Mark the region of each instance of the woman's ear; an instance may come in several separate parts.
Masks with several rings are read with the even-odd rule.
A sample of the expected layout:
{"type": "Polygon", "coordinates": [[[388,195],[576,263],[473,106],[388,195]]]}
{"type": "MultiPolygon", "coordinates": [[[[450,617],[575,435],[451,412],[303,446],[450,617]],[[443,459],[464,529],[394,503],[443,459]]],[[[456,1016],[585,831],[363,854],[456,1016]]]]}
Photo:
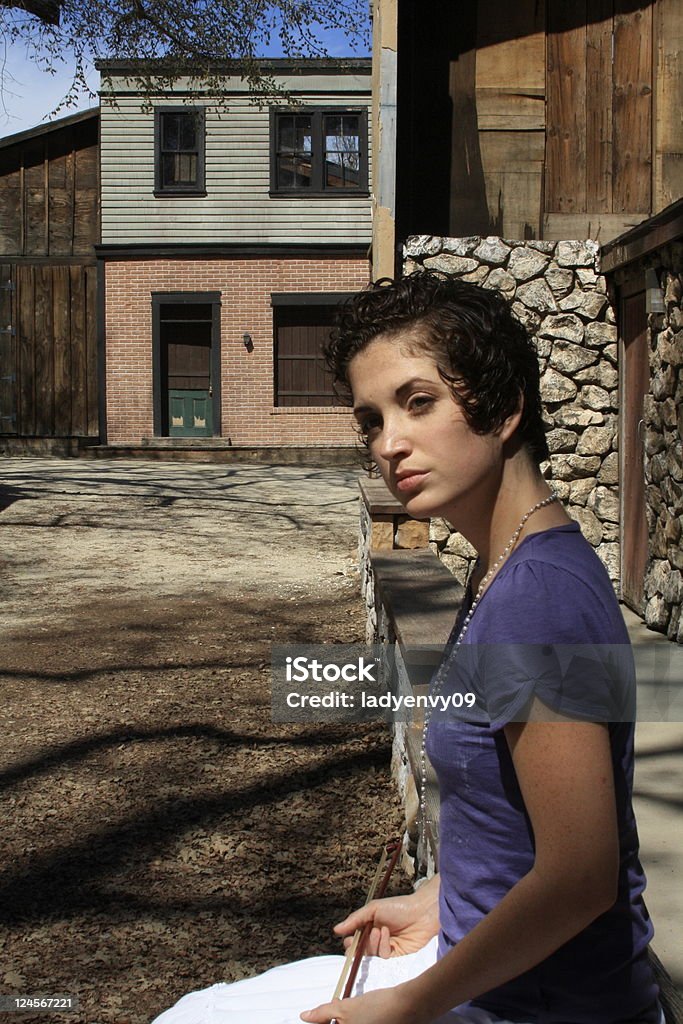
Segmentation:
{"type": "Polygon", "coordinates": [[[503,443],[510,439],[518,428],[522,417],[524,406],[524,399],[521,390],[518,396],[518,401],[516,409],[505,419],[499,427],[497,432],[500,439],[503,443]]]}

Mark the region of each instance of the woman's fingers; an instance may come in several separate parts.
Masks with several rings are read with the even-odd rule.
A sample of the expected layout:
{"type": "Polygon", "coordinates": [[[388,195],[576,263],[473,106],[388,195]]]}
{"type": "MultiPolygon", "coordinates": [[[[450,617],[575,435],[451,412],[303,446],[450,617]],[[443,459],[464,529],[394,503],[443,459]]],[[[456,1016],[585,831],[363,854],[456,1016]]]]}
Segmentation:
{"type": "Polygon", "coordinates": [[[321,1005],[311,1010],[300,1013],[300,1019],[311,1024],[327,1024],[331,1021],[337,1019],[337,1017],[342,1011],[342,1004],[341,1000],[334,1000],[333,1002],[321,1005]]]}
{"type": "Polygon", "coordinates": [[[375,909],[371,903],[349,914],[345,919],[334,926],[334,932],[339,935],[352,935],[358,928],[362,928],[367,921],[372,921],[374,918],[375,909]]]}
{"type": "MultiPolygon", "coordinates": [[[[372,928],[369,933],[364,948],[364,955],[377,956],[387,958],[392,955],[391,934],[390,929],[386,926],[372,928]]],[[[354,940],[354,936],[348,936],[344,938],[344,947],[346,951],[350,948],[354,940]]]]}
{"type": "Polygon", "coordinates": [[[390,931],[388,927],[384,926],[380,930],[379,940],[378,944],[377,955],[383,958],[389,958],[392,954],[390,931]]]}

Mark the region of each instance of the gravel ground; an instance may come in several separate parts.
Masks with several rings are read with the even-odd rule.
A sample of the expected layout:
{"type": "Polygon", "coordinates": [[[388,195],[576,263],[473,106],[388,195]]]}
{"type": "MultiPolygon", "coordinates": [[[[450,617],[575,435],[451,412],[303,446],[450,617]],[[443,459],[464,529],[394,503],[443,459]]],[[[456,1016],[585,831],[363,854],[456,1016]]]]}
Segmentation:
{"type": "Polygon", "coordinates": [[[389,778],[390,741],[384,726],[273,725],[270,712],[270,643],[355,642],[365,635],[355,565],[357,507],[354,471],[329,469],[4,459],[0,465],[0,553],[2,580],[0,687],[3,742],[0,759],[4,827],[0,841],[0,993],[5,995],[68,994],[79,997],[80,1011],[58,1018],[46,1012],[22,1014],[18,1020],[144,1024],[186,991],[220,981],[237,979],[286,960],[339,950],[330,926],[363,899],[383,840],[396,831],[402,818],[389,778]]]}

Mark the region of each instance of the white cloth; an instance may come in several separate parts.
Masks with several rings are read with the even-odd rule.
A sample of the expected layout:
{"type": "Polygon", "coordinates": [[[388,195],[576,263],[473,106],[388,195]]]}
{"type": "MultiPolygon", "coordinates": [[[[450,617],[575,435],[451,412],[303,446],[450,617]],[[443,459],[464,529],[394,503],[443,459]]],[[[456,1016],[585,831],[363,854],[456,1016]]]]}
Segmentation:
{"type": "MultiPolygon", "coordinates": [[[[299,1013],[330,1001],[343,967],[344,957],[331,955],[315,957],[282,965],[255,977],[229,984],[216,984],[208,988],[185,995],[172,1007],[156,1018],[153,1024],[301,1024],[299,1013]]],[[[435,938],[421,950],[413,954],[394,958],[364,957],[355,984],[353,994],[357,995],[377,989],[390,987],[417,976],[437,961],[437,939],[435,938]]],[[[439,1020],[446,1024],[509,1024],[497,1017],[479,1009],[464,1008],[451,1011],[439,1020]]]]}

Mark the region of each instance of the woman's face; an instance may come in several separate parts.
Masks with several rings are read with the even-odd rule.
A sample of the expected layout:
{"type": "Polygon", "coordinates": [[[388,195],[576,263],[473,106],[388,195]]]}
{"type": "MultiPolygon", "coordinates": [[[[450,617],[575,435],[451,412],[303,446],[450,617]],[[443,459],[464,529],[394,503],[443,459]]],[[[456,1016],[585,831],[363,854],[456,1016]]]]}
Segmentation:
{"type": "Polygon", "coordinates": [[[463,411],[440,376],[434,358],[426,351],[417,347],[417,336],[407,329],[403,334],[376,337],[350,361],[348,375],[354,401],[354,415],[363,433],[367,436],[370,452],[391,492],[413,517],[443,516],[456,525],[463,525],[474,516],[485,515],[498,490],[503,464],[502,445],[514,428],[508,429],[508,420],[500,431],[484,435],[475,433],[468,424],[463,411]]]}

